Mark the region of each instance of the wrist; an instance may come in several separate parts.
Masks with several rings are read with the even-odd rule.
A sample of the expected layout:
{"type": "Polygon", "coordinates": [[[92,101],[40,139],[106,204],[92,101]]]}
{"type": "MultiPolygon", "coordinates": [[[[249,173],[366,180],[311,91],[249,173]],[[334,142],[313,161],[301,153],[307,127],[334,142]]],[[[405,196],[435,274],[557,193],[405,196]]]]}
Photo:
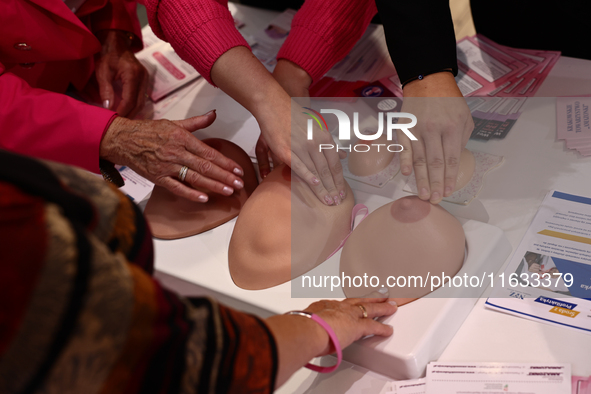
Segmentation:
{"type": "MultiPolygon", "coordinates": [[[[311,345],[314,350],[314,357],[317,357],[333,353],[336,349],[332,344],[330,336],[326,328],[322,326],[322,324],[312,319],[313,313],[305,311],[292,311],[285,314],[291,316],[298,316],[304,319],[305,324],[309,327],[311,345]]],[[[320,321],[324,321],[321,317],[320,321]]],[[[325,321],[324,324],[328,324],[325,321]]]]}
{"type": "Polygon", "coordinates": [[[127,163],[121,162],[121,156],[119,153],[119,146],[118,142],[120,139],[119,135],[127,129],[129,129],[129,124],[133,121],[117,115],[112,121],[104,133],[99,146],[99,158],[109,161],[113,163],[122,165],[127,163]]]}
{"type": "Polygon", "coordinates": [[[403,88],[403,97],[463,97],[455,81],[455,79],[452,73],[448,71],[442,71],[435,73],[426,75],[421,79],[415,79],[405,84],[403,88]]]}
{"type": "Polygon", "coordinates": [[[121,46],[127,49],[131,48],[135,39],[135,34],[123,30],[113,29],[104,29],[106,30],[101,30],[95,33],[95,35],[103,47],[117,43],[121,48],[121,46]]]}
{"type": "Polygon", "coordinates": [[[298,65],[286,59],[279,59],[276,67],[273,73],[274,77],[288,94],[292,97],[305,97],[309,96],[309,88],[312,82],[312,79],[306,71],[298,65]]]}

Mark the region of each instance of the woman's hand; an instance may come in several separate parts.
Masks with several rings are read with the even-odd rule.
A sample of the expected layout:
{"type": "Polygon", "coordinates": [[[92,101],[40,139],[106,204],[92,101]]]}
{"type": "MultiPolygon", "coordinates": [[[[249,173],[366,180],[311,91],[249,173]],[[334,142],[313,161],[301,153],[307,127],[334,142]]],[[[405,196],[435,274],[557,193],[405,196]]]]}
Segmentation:
{"type": "MultiPolygon", "coordinates": [[[[344,348],[361,338],[369,335],[388,336],[392,335],[393,329],[391,326],[383,324],[373,319],[379,317],[392,315],[397,309],[397,305],[386,302],[388,298],[352,298],[340,302],[334,301],[319,301],[310,305],[305,311],[318,315],[329,324],[337,336],[339,340],[341,347],[344,348]],[[367,319],[363,315],[363,309],[359,307],[361,304],[367,313],[367,319]]],[[[315,356],[320,356],[330,354],[336,350],[328,343],[324,350],[315,356]]]]}
{"type": "Polygon", "coordinates": [[[403,132],[397,130],[398,142],[405,148],[400,154],[401,171],[403,175],[410,175],[414,169],[419,197],[437,205],[444,197],[451,195],[454,191],[458,172],[460,155],[468,140],[473,130],[474,126],[470,110],[457,86],[452,74],[447,71],[429,75],[422,80],[416,80],[405,85],[402,112],[409,112],[417,117],[417,125],[410,130],[418,140],[411,142],[403,132]]]}
{"type": "MultiPolygon", "coordinates": [[[[345,348],[355,341],[367,335],[390,336],[394,332],[392,327],[374,320],[375,317],[389,316],[395,313],[397,309],[396,303],[385,298],[365,298],[347,299],[343,301],[317,301],[304,310],[319,316],[333,329],[339,341],[341,348],[345,348]],[[364,318],[363,307],[368,314],[364,318]]],[[[306,317],[295,315],[279,315],[268,318],[266,322],[275,338],[278,350],[279,366],[277,378],[277,387],[284,383],[293,373],[315,357],[333,353],[335,350],[330,341],[327,332],[316,322],[306,317]]]]}
{"type": "Polygon", "coordinates": [[[159,120],[155,121],[150,120],[140,121],[119,117],[115,118],[103,137],[100,148],[100,157],[116,164],[126,165],[142,176],[156,184],[164,187],[178,195],[197,202],[205,202],[209,199],[206,193],[194,188],[205,189],[228,196],[236,190],[244,187],[243,181],[238,177],[243,175],[243,169],[235,162],[203,143],[190,133],[208,126],[216,119],[215,110],[204,115],[178,121],[159,120]],[[179,181],[179,172],[184,165],[188,167],[184,182],[179,181]]]}
{"type": "Polygon", "coordinates": [[[132,118],[144,107],[149,76],[147,70],[137,59],[130,48],[130,40],[127,33],[119,30],[107,30],[99,32],[98,37],[102,45],[102,52],[96,56],[95,73],[99,88],[100,97],[104,107],[108,109],[114,109],[115,99],[115,93],[114,84],[121,83],[121,101],[115,110],[119,115],[132,118]]]}
{"type": "MultiPolygon", "coordinates": [[[[294,123],[292,128],[292,105],[290,96],[247,48],[238,46],[226,51],[214,64],[211,71],[211,78],[214,83],[248,110],[254,115],[261,129],[261,134],[269,148],[280,161],[288,165],[294,172],[308,183],[320,201],[328,205],[339,203],[345,197],[345,190],[341,164],[337,152],[323,153],[319,152],[318,141],[334,142],[328,133],[315,128],[313,141],[307,141],[306,121],[294,123]]],[[[294,113],[302,114],[294,108],[294,113]]]]}

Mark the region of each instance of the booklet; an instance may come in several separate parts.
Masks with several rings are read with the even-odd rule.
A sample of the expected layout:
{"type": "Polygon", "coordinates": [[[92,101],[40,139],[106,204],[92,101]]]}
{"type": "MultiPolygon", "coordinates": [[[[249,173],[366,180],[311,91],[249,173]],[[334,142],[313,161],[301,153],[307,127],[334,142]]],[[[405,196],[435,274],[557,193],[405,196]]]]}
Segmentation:
{"type": "Polygon", "coordinates": [[[449,394],[490,394],[494,393],[513,394],[571,394],[571,369],[569,364],[545,363],[526,364],[522,363],[507,363],[451,362],[432,362],[427,367],[426,393],[449,394]]]}
{"type": "Polygon", "coordinates": [[[556,106],[557,128],[557,138],[565,140],[567,148],[571,149],[575,149],[584,156],[591,156],[591,126],[590,115],[591,97],[558,97],[556,106]]]}
{"type": "Polygon", "coordinates": [[[552,190],[545,198],[517,249],[504,272],[498,274],[491,282],[492,292],[486,303],[487,307],[525,318],[591,333],[591,253],[591,198],[552,190]]]}
{"type": "Polygon", "coordinates": [[[157,101],[179,88],[200,77],[200,74],[189,64],[181,59],[175,52],[171,45],[165,42],[156,42],[136,54],[137,59],[146,67],[150,76],[150,84],[148,90],[148,94],[153,101],[157,101]]]}

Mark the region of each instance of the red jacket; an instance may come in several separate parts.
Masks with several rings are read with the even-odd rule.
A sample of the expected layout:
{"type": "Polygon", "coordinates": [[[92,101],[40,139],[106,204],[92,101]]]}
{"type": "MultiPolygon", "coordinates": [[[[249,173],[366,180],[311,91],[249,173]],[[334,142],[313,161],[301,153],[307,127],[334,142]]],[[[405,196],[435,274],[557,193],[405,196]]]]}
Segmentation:
{"type": "Polygon", "coordinates": [[[94,54],[101,50],[101,45],[93,33],[106,29],[117,29],[135,33],[134,45],[141,48],[140,29],[135,10],[136,2],[129,0],[87,0],[75,14],[60,0],[4,0],[0,17],[0,148],[28,155],[75,165],[97,172],[99,148],[102,135],[116,113],[81,103],[62,94],[71,82],[79,90],[85,86],[94,69],[94,54]]]}

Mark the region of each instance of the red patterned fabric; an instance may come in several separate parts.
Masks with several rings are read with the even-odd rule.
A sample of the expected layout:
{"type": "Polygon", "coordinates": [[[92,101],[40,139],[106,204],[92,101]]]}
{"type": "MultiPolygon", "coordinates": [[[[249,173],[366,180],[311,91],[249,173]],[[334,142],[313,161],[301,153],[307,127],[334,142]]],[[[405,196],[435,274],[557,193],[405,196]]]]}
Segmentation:
{"type": "Polygon", "coordinates": [[[137,206],[112,186],[84,171],[59,164],[37,161],[0,150],[0,318],[0,392],[121,393],[270,393],[274,389],[277,364],[277,353],[273,336],[260,319],[222,306],[207,298],[185,299],[162,287],[149,274],[154,267],[151,234],[137,206]]]}

